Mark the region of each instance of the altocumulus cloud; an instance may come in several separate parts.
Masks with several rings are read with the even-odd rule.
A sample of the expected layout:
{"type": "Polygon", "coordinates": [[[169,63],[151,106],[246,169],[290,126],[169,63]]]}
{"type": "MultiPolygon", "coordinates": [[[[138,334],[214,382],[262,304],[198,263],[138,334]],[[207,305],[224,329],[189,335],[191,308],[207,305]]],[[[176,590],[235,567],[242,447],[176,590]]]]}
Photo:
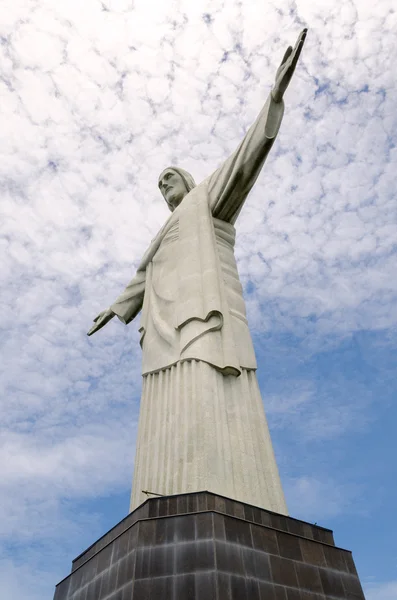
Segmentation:
{"type": "MultiPolygon", "coordinates": [[[[277,143],[239,220],[237,256],[247,298],[249,319],[256,337],[289,335],[304,340],[313,352],[359,331],[394,331],[397,323],[395,261],[397,237],[395,202],[397,113],[395,109],[396,17],[393,0],[312,3],[308,0],[269,2],[259,10],[256,2],[122,0],[50,2],[46,0],[12,0],[2,9],[0,105],[3,115],[0,170],[2,204],[1,253],[2,374],[1,433],[2,571],[8,598],[30,600],[50,595],[53,583],[65,574],[71,555],[102,532],[101,516],[83,501],[127,491],[133,466],[133,452],[139,407],[140,359],[136,324],[126,330],[115,321],[94,338],[85,338],[92,318],[110,303],[131,277],[144,250],[168,214],[156,186],[157,176],[167,164],[181,164],[199,180],[211,172],[232,152],[264,102],[283,52],[305,24],[311,29],[298,71],[286,98],[286,115],[277,143]]],[[[279,388],[269,395],[269,412],[275,431],[299,428],[300,440],[337,436],[354,425],[365,426],[367,399],[340,415],[346,399],[327,403],[328,414],[315,407],[316,384],[301,377],[281,398],[279,388]]],[[[356,486],[305,475],[290,478],[287,488],[292,504],[305,505],[302,514],[334,515],[347,510],[358,493],[356,486]]],[[[281,468],[290,473],[294,462],[280,441],[281,468]]],[[[392,583],[379,588],[376,600],[391,598],[392,583]]]]}

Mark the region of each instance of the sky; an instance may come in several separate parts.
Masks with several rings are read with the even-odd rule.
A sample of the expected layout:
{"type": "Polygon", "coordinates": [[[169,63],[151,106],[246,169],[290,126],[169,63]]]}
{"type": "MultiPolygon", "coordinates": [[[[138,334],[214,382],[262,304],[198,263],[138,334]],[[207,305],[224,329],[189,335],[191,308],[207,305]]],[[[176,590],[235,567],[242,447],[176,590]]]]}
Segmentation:
{"type": "Polygon", "coordinates": [[[137,322],[126,327],[115,319],[93,337],[85,336],[95,316],[110,305],[131,278],[147,246],[169,214],[156,184],[159,173],[172,163],[189,170],[198,182],[210,174],[233,152],[266,100],[285,49],[305,26],[310,29],[299,65],[285,97],[286,111],[278,138],[237,223],[236,254],[258,361],[258,376],[290,515],[333,529],[337,545],[351,550],[368,600],[397,599],[396,453],[397,287],[396,266],[397,112],[396,108],[397,14],[394,0],[297,1],[218,0],[4,0],[0,25],[0,176],[2,225],[0,229],[1,336],[0,399],[0,600],[42,600],[53,596],[55,584],[69,573],[72,559],[128,513],[141,385],[137,322]]]}

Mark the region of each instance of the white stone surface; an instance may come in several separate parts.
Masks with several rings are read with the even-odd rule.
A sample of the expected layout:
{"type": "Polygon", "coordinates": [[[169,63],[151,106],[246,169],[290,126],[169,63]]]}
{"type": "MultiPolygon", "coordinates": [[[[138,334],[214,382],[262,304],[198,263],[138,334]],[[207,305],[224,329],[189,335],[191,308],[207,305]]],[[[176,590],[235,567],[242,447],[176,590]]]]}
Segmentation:
{"type": "Polygon", "coordinates": [[[133,486],[130,509],[132,510],[147,499],[142,490],[168,495],[178,493],[207,490],[287,515],[287,509],[281,485],[255,371],[243,369],[240,377],[224,375],[205,362],[192,360],[180,363],[170,368],[144,377],[138,434],[133,486]]]}

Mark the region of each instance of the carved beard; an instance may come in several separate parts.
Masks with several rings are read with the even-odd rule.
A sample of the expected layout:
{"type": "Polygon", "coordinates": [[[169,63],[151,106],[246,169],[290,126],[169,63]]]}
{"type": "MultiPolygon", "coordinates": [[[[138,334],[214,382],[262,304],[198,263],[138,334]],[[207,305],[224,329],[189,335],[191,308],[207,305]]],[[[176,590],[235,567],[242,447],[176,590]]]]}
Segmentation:
{"type": "Polygon", "coordinates": [[[168,206],[169,207],[171,211],[175,210],[183,200],[186,195],[187,195],[188,191],[186,189],[186,191],[182,197],[178,202],[174,202],[167,200],[168,199],[164,196],[168,206]]]}

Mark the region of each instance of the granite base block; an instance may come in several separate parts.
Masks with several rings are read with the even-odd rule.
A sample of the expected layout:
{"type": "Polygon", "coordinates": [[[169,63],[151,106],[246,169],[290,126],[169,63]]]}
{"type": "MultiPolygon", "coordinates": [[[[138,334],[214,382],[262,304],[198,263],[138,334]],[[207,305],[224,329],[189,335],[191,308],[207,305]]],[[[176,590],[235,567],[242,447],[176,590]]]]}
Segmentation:
{"type": "Polygon", "coordinates": [[[75,559],[72,564],[72,572],[56,586],[54,600],[246,600],[365,600],[351,553],[335,546],[332,531],[208,492],[199,492],[158,498],[150,498],[75,559]]]}

